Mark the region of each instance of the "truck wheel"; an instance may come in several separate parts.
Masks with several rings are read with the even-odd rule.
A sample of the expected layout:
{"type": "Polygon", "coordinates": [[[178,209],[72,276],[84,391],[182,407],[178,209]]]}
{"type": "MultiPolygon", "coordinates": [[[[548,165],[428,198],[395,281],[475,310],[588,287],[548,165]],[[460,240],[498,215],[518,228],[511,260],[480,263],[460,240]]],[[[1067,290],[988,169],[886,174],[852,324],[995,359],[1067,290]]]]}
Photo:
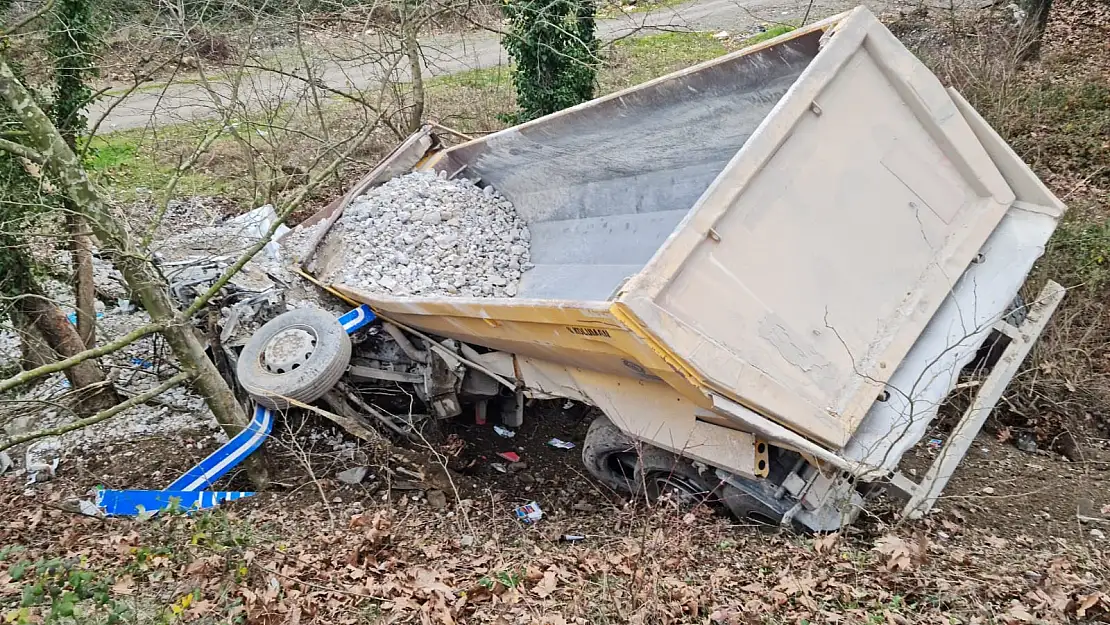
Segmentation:
{"type": "Polygon", "coordinates": [[[305,308],[286,312],[267,322],[248,340],[239,357],[236,372],[240,384],[259,403],[271,409],[282,410],[289,408],[290,399],[305,403],[316,400],[335,385],[346,371],[351,355],[351,340],[334,315],[318,309],[305,308]]]}
{"type": "Polygon", "coordinates": [[[582,456],[587,471],[600,482],[611,489],[625,493],[633,493],[633,481],[637,460],[636,445],[634,441],[622,432],[607,417],[599,416],[591,423],[583,445],[582,456]]]}
{"type": "MultiPolygon", "coordinates": [[[[727,513],[746,524],[753,524],[762,531],[777,532],[784,513],[765,504],[758,498],[721,480],[710,470],[703,474],[692,464],[668,452],[654,448],[643,454],[635,476],[635,483],[649,503],[656,503],[660,498],[671,496],[682,507],[708,506],[719,512],[727,513]]],[[[766,483],[753,483],[753,488],[768,488],[766,483]]]]}
{"type": "Polygon", "coordinates": [[[683,508],[690,508],[705,504],[717,508],[720,503],[720,481],[714,477],[708,478],[702,475],[695,466],[673,454],[659,449],[647,449],[642,454],[634,476],[634,481],[638,494],[642,494],[649,503],[654,504],[661,499],[670,497],[683,508]]]}
{"type": "Polygon", "coordinates": [[[720,492],[722,503],[731,515],[741,522],[753,524],[763,531],[777,531],[784,514],[768,506],[753,496],[725,482],[720,492]]]}

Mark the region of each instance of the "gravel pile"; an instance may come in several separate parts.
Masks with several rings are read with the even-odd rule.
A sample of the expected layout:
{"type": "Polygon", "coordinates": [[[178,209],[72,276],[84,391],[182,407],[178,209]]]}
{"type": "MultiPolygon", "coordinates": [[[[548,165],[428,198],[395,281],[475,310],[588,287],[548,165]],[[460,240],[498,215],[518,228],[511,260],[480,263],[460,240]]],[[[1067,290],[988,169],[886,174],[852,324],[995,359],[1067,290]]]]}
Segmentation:
{"type": "Polygon", "coordinates": [[[529,260],[530,232],[511,205],[490,187],[482,189],[466,180],[449,180],[430,172],[415,172],[392,180],[355,199],[346,209],[327,237],[340,237],[343,251],[341,265],[329,271],[324,280],[367,291],[399,295],[434,295],[480,297],[512,297],[516,295],[522,273],[533,266],[529,260]]]}

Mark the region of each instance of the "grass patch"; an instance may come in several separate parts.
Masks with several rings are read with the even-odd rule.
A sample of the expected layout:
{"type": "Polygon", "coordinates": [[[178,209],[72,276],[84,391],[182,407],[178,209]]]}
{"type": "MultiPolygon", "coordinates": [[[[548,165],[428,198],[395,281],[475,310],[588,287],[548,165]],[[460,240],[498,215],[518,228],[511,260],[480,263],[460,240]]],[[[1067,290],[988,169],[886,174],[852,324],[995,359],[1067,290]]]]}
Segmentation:
{"type": "Polygon", "coordinates": [[[654,35],[619,40],[612,47],[604,67],[599,75],[600,95],[629,87],[695,64],[721,56],[730,50],[722,43],[706,33],[662,33],[654,35]]]}
{"type": "Polygon", "coordinates": [[[445,90],[457,88],[476,89],[512,88],[511,67],[503,66],[487,68],[481,68],[437,77],[430,80],[427,86],[429,90],[445,90]]]}
{"type": "Polygon", "coordinates": [[[1045,262],[1051,266],[1051,277],[1069,288],[1080,287],[1093,294],[1102,291],[1110,282],[1110,220],[1102,221],[1089,221],[1081,219],[1073,219],[1061,223],[1050,242],[1046,251],[1045,262]]]}
{"type": "Polygon", "coordinates": [[[757,44],[796,30],[794,26],[784,24],[780,24],[772,27],[761,33],[759,33],[744,40],[740,47],[745,47],[757,44]]]}
{"type": "MultiPolygon", "coordinates": [[[[186,157],[186,148],[199,142],[205,130],[196,126],[173,126],[159,131],[158,135],[151,135],[145,131],[124,131],[98,136],[91,139],[85,157],[86,169],[96,183],[110,189],[120,200],[133,201],[144,189],[154,193],[161,190],[171,181],[180,158],[186,157]]],[[[195,170],[184,174],[177,184],[176,193],[180,195],[234,193],[226,178],[195,170]]]]}

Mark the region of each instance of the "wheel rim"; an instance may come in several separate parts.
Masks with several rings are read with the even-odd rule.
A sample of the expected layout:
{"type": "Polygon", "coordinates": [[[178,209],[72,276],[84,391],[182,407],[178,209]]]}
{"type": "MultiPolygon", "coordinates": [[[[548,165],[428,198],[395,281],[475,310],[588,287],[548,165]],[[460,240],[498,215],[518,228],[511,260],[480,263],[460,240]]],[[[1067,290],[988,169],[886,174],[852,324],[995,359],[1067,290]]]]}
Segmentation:
{"type": "Polygon", "coordinates": [[[260,357],[262,367],[267,371],[274,374],[283,374],[297,369],[308,361],[315,351],[317,343],[317,335],[313,329],[305,326],[296,326],[284,329],[274,335],[265,346],[260,357]]]}
{"type": "Polygon", "coordinates": [[[695,481],[673,473],[655,473],[647,477],[650,483],[650,492],[654,494],[656,499],[668,496],[672,496],[678,504],[684,507],[692,507],[709,501],[711,493],[695,481]]]}
{"type": "Polygon", "coordinates": [[[745,516],[746,520],[751,521],[758,524],[770,526],[778,526],[780,523],[780,519],[774,519],[758,511],[749,511],[745,516]]]}

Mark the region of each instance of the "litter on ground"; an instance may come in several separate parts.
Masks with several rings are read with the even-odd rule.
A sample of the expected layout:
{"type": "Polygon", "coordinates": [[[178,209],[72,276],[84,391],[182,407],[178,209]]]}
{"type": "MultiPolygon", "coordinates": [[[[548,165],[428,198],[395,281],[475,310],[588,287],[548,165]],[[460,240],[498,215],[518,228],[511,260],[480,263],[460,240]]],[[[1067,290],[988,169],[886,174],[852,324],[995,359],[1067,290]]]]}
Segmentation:
{"type": "Polygon", "coordinates": [[[539,520],[543,517],[543,512],[538,503],[533,501],[527,504],[517,507],[515,511],[517,518],[526,523],[533,523],[539,520]]]}

